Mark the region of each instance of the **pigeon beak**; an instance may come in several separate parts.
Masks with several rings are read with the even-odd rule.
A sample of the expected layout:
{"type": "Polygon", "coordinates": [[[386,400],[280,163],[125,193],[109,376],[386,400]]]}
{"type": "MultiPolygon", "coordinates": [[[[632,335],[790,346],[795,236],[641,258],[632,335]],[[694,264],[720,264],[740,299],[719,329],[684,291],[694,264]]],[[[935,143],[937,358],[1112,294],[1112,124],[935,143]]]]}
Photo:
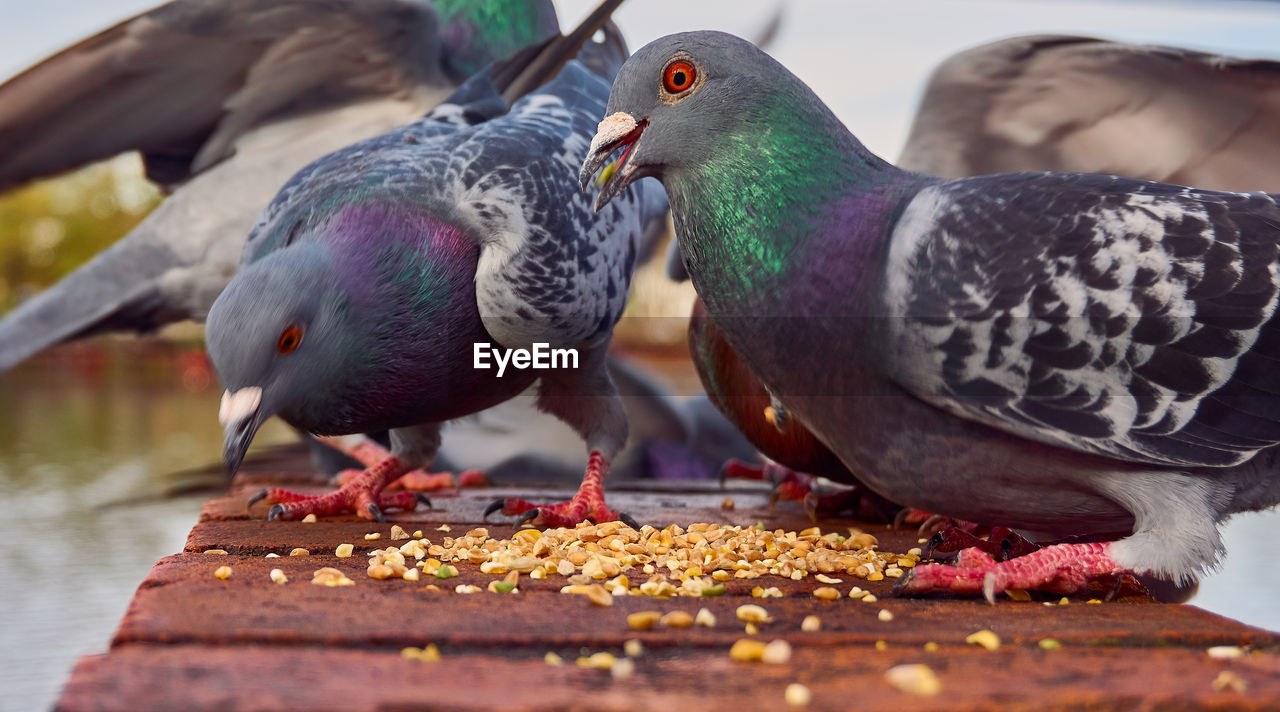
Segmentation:
{"type": "Polygon", "coordinates": [[[233,477],[238,470],[257,431],[265,418],[261,409],[262,389],[258,387],[248,387],[235,391],[225,391],[222,397],[219,413],[219,420],[224,430],[223,458],[227,468],[228,478],[233,477]]]}
{"type": "Polygon", "coordinates": [[[594,175],[616,149],[625,147],[618,160],[604,171],[597,183],[602,187],[593,207],[599,210],[623,190],[635,177],[636,167],[629,162],[636,144],[648,124],[647,120],[638,120],[624,112],[617,112],[605,118],[598,126],[597,133],[593,138],[579,177],[581,189],[585,192],[594,175]]]}

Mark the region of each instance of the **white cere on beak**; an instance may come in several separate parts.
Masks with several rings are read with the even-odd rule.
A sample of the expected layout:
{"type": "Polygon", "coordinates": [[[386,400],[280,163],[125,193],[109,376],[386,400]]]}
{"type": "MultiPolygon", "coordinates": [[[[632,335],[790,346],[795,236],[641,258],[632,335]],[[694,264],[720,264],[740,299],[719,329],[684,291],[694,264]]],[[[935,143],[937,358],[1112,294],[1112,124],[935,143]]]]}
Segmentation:
{"type": "Polygon", "coordinates": [[[617,112],[602,120],[598,125],[596,134],[591,141],[589,155],[593,155],[603,146],[614,142],[629,134],[636,129],[637,123],[633,117],[624,112],[617,112]]]}
{"type": "Polygon", "coordinates": [[[248,418],[257,410],[261,402],[262,392],[261,387],[246,387],[234,392],[224,391],[221,400],[219,412],[219,422],[224,428],[248,418]]]}

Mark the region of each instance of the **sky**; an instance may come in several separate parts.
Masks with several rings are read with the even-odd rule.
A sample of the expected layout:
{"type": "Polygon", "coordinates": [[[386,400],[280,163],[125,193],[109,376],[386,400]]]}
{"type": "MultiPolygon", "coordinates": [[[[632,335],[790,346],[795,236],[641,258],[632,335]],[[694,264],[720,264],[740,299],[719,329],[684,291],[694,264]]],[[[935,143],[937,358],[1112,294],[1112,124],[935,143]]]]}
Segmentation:
{"type": "MultiPolygon", "coordinates": [[[[1016,34],[1043,33],[1081,34],[1135,42],[1168,44],[1243,56],[1280,58],[1280,3],[1234,0],[1187,2],[1151,0],[883,0],[630,0],[615,15],[633,49],[666,33],[698,29],[719,29],[751,38],[779,6],[785,7],[784,25],[771,53],[811,86],[867,146],[888,159],[896,158],[904,142],[920,91],[932,68],[951,54],[972,46],[1016,34]]],[[[66,45],[154,5],[154,0],[46,0],[34,3],[0,1],[0,76],[9,76],[66,45]]],[[[598,0],[557,0],[563,27],[585,16],[598,0]]]]}

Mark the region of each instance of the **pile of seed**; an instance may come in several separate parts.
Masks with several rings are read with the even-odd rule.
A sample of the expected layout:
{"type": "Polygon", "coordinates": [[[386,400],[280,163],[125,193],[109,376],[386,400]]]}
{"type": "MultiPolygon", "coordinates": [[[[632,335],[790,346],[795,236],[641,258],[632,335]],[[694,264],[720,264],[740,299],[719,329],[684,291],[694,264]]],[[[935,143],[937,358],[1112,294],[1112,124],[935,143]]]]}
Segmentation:
{"type": "Polygon", "coordinates": [[[367,575],[380,580],[393,577],[417,580],[420,575],[446,579],[458,574],[452,563],[468,562],[493,575],[525,574],[536,580],[558,575],[568,579],[564,592],[590,594],[601,588],[610,595],[639,594],[660,597],[721,595],[729,579],[752,579],[768,575],[799,580],[811,575],[825,584],[842,581],[831,574],[851,576],[871,581],[898,577],[920,560],[919,549],[902,555],[878,551],[875,536],[852,528],[846,534],[821,532],[816,526],[799,532],[701,523],[684,528],[674,525],[659,529],[647,525],[636,530],[619,522],[585,523],[573,528],[520,530],[511,539],[492,539],[485,528],[475,528],[458,537],[447,536],[435,544],[419,530],[410,535],[394,530],[391,539],[408,538],[402,545],[371,551],[367,575]],[[632,577],[645,580],[633,586],[632,577]]]}

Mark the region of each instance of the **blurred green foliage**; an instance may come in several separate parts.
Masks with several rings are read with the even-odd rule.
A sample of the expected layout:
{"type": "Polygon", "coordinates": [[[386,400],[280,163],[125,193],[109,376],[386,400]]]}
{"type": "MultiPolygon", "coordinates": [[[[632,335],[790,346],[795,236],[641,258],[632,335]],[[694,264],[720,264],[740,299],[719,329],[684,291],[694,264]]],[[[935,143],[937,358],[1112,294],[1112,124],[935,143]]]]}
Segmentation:
{"type": "Polygon", "coordinates": [[[13,308],[21,299],[47,287],[88,260],[127,233],[159,203],[162,194],[144,178],[137,155],[125,155],[57,178],[36,182],[0,195],[0,313],[13,308]]]}

